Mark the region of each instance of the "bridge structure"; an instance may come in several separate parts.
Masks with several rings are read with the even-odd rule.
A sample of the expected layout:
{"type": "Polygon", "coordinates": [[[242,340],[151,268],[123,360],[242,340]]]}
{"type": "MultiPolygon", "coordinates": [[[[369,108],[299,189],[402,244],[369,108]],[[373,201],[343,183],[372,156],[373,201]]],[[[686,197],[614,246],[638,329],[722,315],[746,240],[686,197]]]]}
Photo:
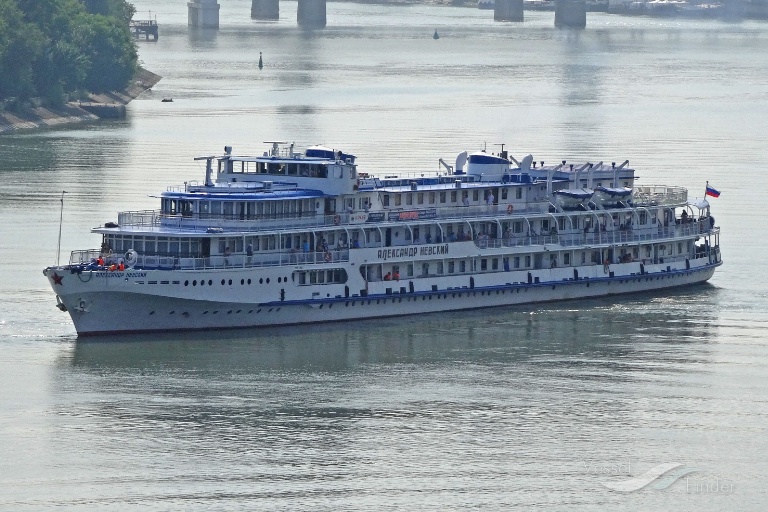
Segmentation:
{"type": "MultiPolygon", "coordinates": [[[[188,5],[188,25],[193,27],[208,28],[219,28],[219,7],[218,0],[189,0],[188,5]]],[[[586,0],[556,0],[555,15],[555,26],[582,28],[586,27],[586,0]]],[[[322,28],[326,26],[326,0],[298,0],[297,22],[301,26],[309,28],[322,28]]],[[[495,0],[494,15],[494,20],[508,22],[522,22],[524,18],[524,7],[523,0],[495,0]]],[[[279,20],[279,0],[252,0],[251,9],[251,18],[263,20],[279,20]]]]}

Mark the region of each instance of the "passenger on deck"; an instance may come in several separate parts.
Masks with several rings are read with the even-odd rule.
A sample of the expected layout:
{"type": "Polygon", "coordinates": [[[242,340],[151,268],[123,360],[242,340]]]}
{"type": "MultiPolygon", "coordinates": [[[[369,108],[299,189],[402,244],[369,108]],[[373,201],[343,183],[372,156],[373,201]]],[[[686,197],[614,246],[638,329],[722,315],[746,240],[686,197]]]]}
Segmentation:
{"type": "Polygon", "coordinates": [[[395,270],[394,274],[393,275],[393,280],[398,281],[399,281],[400,278],[399,271],[395,270]]]}
{"type": "Polygon", "coordinates": [[[390,272],[387,272],[384,277],[384,281],[388,281],[392,280],[392,276],[390,272]]]}

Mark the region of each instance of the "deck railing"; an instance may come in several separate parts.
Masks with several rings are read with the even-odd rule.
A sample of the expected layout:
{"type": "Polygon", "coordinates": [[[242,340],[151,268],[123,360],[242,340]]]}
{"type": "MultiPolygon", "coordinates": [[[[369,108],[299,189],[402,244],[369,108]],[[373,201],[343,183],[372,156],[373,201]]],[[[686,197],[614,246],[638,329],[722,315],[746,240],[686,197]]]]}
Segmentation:
{"type": "MultiPolygon", "coordinates": [[[[216,255],[205,257],[188,257],[169,255],[146,255],[138,254],[134,269],[169,269],[192,270],[238,268],[312,264],[329,264],[349,261],[349,249],[341,249],[318,252],[276,251],[262,252],[249,256],[243,254],[223,255],[216,255]]],[[[96,249],[72,251],[70,258],[70,265],[81,265],[92,270],[103,270],[113,264],[118,264],[125,256],[121,254],[105,254],[96,249]],[[104,261],[104,265],[98,265],[97,261],[100,256],[104,261]]]]}
{"type": "Polygon", "coordinates": [[[539,245],[558,245],[567,247],[590,245],[633,244],[651,241],[657,241],[695,235],[715,234],[720,228],[712,228],[702,223],[691,223],[687,224],[663,227],[652,229],[633,230],[633,229],[583,233],[584,232],[556,234],[541,236],[509,236],[501,238],[489,238],[481,236],[475,239],[475,244],[480,248],[494,248],[539,245]]]}

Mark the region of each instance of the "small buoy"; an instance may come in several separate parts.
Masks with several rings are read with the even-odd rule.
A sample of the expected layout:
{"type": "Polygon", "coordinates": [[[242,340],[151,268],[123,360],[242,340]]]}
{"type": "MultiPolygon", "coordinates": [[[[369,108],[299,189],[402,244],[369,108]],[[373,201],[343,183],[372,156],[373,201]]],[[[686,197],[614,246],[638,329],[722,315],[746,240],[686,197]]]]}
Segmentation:
{"type": "Polygon", "coordinates": [[[171,98],[164,98],[160,101],[163,102],[173,102],[173,99],[171,98]]]}
{"type": "Polygon", "coordinates": [[[437,40],[438,39],[441,37],[439,35],[436,29],[433,36],[433,39],[437,40]]]}
{"type": "Polygon", "coordinates": [[[259,69],[262,69],[263,67],[262,52],[260,52],[259,61],[258,65],[259,69]]]}

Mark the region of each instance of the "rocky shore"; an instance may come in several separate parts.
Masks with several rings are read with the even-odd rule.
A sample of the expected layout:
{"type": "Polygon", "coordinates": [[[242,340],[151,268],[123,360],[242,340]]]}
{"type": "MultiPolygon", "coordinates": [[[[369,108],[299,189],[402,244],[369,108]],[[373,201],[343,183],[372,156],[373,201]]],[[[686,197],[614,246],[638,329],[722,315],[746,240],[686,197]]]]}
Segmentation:
{"type": "Polygon", "coordinates": [[[60,126],[66,124],[78,123],[105,118],[119,118],[125,116],[125,105],[156,84],[162,77],[147,70],[140,68],[128,86],[122,90],[99,94],[90,94],[86,100],[69,102],[59,108],[55,108],[43,106],[22,108],[17,111],[0,110],[0,133],[18,130],[60,126]]]}

